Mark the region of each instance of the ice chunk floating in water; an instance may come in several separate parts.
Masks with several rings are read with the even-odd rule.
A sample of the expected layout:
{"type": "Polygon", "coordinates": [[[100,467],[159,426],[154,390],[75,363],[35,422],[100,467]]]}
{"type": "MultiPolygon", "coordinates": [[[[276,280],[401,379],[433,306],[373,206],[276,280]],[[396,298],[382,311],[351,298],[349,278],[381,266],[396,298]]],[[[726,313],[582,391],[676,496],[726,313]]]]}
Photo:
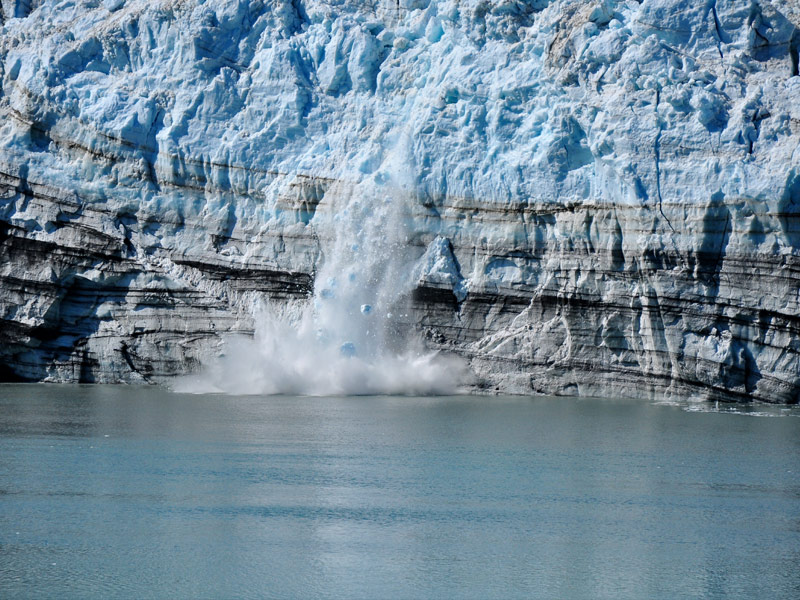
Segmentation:
{"type": "MultiPolygon", "coordinates": [[[[242,339],[228,344],[225,356],[198,375],[181,380],[177,386],[178,391],[247,394],[352,395],[363,394],[452,394],[468,381],[465,361],[424,350],[421,342],[397,333],[404,328],[398,322],[415,281],[415,264],[421,258],[409,241],[409,210],[404,199],[409,197],[401,169],[391,169],[353,187],[352,193],[331,195],[330,205],[317,209],[334,221],[335,238],[321,241],[324,264],[316,276],[314,294],[307,306],[294,313],[265,304],[256,315],[257,330],[254,339],[242,339]]],[[[384,163],[391,165],[401,161],[391,154],[384,163]]]]}

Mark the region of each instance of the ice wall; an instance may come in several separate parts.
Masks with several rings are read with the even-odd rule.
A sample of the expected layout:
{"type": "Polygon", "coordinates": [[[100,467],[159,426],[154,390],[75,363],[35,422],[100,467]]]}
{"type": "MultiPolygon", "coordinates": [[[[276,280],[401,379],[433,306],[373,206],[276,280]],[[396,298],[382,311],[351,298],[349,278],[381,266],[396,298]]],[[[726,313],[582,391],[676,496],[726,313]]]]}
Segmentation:
{"type": "Polygon", "coordinates": [[[226,333],[252,334],[254,310],[266,297],[290,313],[306,304],[337,228],[335,208],[367,185],[380,185],[402,142],[407,180],[393,191],[408,208],[411,296],[406,327],[421,333],[431,348],[456,352],[468,360],[480,388],[499,391],[637,396],[652,393],[796,403],[800,393],[800,155],[799,2],[791,0],[496,1],[375,0],[283,1],[3,0],[0,30],[0,305],[3,378],[138,382],[186,372],[217,352],[226,333]]]}

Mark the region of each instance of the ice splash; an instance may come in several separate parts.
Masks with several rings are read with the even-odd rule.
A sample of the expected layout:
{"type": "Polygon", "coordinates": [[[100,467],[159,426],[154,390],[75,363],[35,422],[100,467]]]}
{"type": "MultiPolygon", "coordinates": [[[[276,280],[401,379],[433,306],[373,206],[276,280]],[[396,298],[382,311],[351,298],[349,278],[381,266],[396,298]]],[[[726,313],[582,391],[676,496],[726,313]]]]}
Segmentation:
{"type": "Polygon", "coordinates": [[[401,353],[383,352],[367,356],[355,342],[340,342],[320,337],[310,312],[306,312],[299,323],[293,326],[289,317],[276,315],[272,309],[265,307],[260,318],[262,323],[253,339],[229,340],[224,357],[214,363],[198,376],[182,378],[174,390],[187,393],[278,394],[319,396],[324,395],[439,395],[455,393],[465,381],[466,369],[462,360],[433,353],[407,350],[401,353]]]}
{"type": "MultiPolygon", "coordinates": [[[[408,338],[403,323],[407,302],[415,284],[414,267],[420,258],[419,249],[410,244],[409,186],[404,184],[408,169],[397,168],[382,171],[364,183],[327,194],[315,217],[322,246],[322,265],[315,278],[315,289],[311,301],[294,315],[289,309],[266,305],[260,307],[256,316],[256,337],[229,342],[224,357],[198,375],[181,380],[175,389],[186,392],[221,392],[239,394],[351,395],[393,394],[436,395],[454,393],[467,382],[468,371],[463,360],[424,350],[420,341],[408,338]]],[[[403,165],[403,160],[387,160],[388,164],[403,165]]]]}

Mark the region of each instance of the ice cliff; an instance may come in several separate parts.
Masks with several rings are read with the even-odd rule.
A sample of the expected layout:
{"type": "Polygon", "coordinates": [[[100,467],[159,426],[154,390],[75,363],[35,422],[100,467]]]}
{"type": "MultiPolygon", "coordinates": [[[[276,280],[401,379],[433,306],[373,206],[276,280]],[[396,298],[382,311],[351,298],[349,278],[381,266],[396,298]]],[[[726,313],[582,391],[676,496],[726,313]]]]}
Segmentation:
{"type": "Polygon", "coordinates": [[[429,348],[457,353],[468,361],[477,387],[504,392],[628,396],[660,394],[722,399],[797,402],[800,398],[800,1],[794,0],[447,0],[2,0],[0,25],[0,354],[3,380],[149,381],[189,371],[217,352],[227,333],[252,334],[257,305],[265,298],[287,309],[308,303],[319,272],[353,224],[341,225],[351,201],[362,199],[357,219],[369,222],[387,197],[399,205],[409,267],[391,277],[411,281],[400,325],[423,336],[429,348]]]}

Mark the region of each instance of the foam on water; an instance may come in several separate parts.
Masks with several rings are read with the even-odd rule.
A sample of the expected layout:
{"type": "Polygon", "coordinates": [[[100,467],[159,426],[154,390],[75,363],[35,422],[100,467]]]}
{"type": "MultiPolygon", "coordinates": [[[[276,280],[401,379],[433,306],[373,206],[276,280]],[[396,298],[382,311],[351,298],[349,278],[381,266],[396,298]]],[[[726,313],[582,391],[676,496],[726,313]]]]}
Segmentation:
{"type": "Polygon", "coordinates": [[[397,144],[384,158],[381,171],[345,193],[332,194],[323,200],[325,217],[321,218],[322,265],[316,276],[312,301],[295,313],[264,303],[257,308],[255,338],[228,341],[225,355],[197,375],[180,380],[175,388],[179,391],[201,393],[335,395],[386,394],[453,394],[468,380],[465,361],[425,350],[420,340],[407,336],[407,301],[415,283],[415,266],[421,252],[409,243],[411,232],[408,201],[413,198],[405,144],[397,144]]]}

